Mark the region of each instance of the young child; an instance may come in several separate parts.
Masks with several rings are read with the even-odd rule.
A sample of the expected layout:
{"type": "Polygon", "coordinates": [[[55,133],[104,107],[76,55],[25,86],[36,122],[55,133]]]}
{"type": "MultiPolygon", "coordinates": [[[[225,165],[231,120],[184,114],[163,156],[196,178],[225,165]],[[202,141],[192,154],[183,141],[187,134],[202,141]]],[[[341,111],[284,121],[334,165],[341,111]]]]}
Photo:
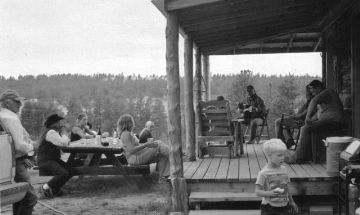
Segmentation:
{"type": "Polygon", "coordinates": [[[261,210],[261,215],[283,215],[298,214],[298,208],[296,204],[293,200],[289,192],[288,188],[289,178],[286,168],[282,164],[284,163],[285,153],[287,149],[286,145],[279,139],[272,139],[264,143],[263,149],[268,159],[268,162],[258,174],[256,182],[256,186],[255,191],[256,195],[262,197],[261,210]]]}

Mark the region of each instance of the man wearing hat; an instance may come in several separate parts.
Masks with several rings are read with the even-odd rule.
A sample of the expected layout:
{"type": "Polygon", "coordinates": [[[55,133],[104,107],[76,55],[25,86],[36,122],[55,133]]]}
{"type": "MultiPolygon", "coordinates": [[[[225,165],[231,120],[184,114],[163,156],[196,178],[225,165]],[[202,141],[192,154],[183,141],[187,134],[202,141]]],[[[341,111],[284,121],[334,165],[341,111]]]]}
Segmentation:
{"type": "Polygon", "coordinates": [[[249,84],[246,88],[248,93],[248,97],[246,99],[245,104],[240,104],[239,107],[241,110],[240,106],[245,107],[247,107],[241,111],[245,112],[244,113],[244,117],[246,118],[250,117],[249,118],[250,139],[246,144],[250,144],[254,143],[256,135],[257,127],[258,125],[262,123],[263,119],[262,119],[265,113],[265,105],[263,100],[257,95],[253,86],[249,84]]]}
{"type": "MultiPolygon", "coordinates": [[[[25,98],[20,96],[15,90],[8,89],[0,95],[0,123],[4,130],[9,133],[12,137],[15,149],[16,165],[15,182],[28,182],[30,185],[30,176],[27,170],[28,165],[27,160],[28,155],[33,155],[34,149],[32,142],[29,135],[23,127],[19,118],[22,106],[25,98]]],[[[34,207],[37,202],[37,197],[34,189],[31,185],[27,192],[24,198],[20,201],[14,204],[13,205],[13,214],[20,215],[31,215],[34,207]]]]}
{"type": "Polygon", "coordinates": [[[70,171],[70,167],[66,163],[60,159],[61,157],[60,149],[56,146],[69,146],[70,140],[66,133],[66,129],[63,116],[62,117],[57,114],[53,114],[48,117],[44,123],[45,129],[40,138],[38,152],[38,156],[37,158],[40,172],[43,171],[49,173],[55,176],[49,181],[43,185],[39,188],[40,198],[51,198],[62,194],[61,188],[71,177],[70,171]]]}
{"type": "Polygon", "coordinates": [[[305,161],[311,160],[315,161],[320,158],[325,156],[321,154],[318,159],[317,155],[313,155],[312,148],[316,147],[317,142],[312,142],[311,134],[314,133],[318,134],[324,132],[332,132],[332,136],[341,129],[343,121],[343,106],[340,99],[338,94],[334,90],[330,89],[326,89],[321,81],[317,80],[312,80],[308,85],[309,89],[311,93],[314,97],[309,104],[307,111],[305,122],[305,125],[302,127],[301,132],[299,144],[296,150],[296,158],[298,163],[305,161]],[[313,116],[317,113],[318,109],[317,106],[322,103],[326,103],[326,109],[322,110],[321,114],[323,119],[320,121],[314,121],[313,116]]]}

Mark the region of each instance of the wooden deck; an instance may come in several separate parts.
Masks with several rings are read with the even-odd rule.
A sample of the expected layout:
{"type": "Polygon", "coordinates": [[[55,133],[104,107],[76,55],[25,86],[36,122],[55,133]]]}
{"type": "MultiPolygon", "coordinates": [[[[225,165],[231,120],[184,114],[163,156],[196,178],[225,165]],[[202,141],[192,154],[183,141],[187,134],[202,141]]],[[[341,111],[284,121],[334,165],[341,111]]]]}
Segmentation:
{"type": "MultiPolygon", "coordinates": [[[[239,158],[230,159],[225,157],[219,157],[199,159],[194,162],[184,162],[184,176],[187,180],[189,192],[194,191],[233,192],[253,192],[255,187],[255,183],[257,175],[261,168],[266,164],[267,160],[262,149],[262,144],[252,144],[244,146],[245,153],[239,158]]],[[[285,164],[288,170],[291,181],[290,189],[294,195],[335,195],[337,181],[337,177],[327,176],[325,164],[305,163],[307,164],[285,164]]]]}

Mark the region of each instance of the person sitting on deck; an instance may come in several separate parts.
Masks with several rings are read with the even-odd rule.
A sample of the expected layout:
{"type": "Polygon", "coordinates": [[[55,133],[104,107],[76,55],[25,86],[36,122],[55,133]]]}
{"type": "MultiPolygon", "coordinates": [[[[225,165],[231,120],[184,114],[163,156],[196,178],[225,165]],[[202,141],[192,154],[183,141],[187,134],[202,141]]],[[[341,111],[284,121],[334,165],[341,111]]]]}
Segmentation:
{"type": "Polygon", "coordinates": [[[157,169],[160,175],[160,182],[168,180],[170,174],[169,151],[169,147],[164,143],[158,140],[157,141],[151,140],[139,145],[139,141],[133,133],[133,129],[135,125],[134,120],[132,116],[128,114],[123,114],[125,115],[121,115],[117,123],[117,131],[121,141],[123,145],[124,153],[127,160],[130,165],[140,165],[149,164],[155,162],[157,163],[157,169]]]}
{"type": "Polygon", "coordinates": [[[296,150],[296,159],[292,159],[299,163],[313,159],[312,150],[312,144],[319,144],[317,143],[312,143],[311,137],[312,133],[318,133],[332,131],[337,131],[341,129],[343,122],[343,106],[338,95],[335,91],[330,89],[326,89],[320,81],[314,79],[309,85],[310,91],[314,97],[311,101],[308,108],[305,121],[305,125],[302,127],[300,137],[299,144],[296,150]],[[316,114],[317,109],[317,105],[322,103],[326,105],[326,109],[321,111],[321,115],[319,120],[317,121],[312,120],[313,115],[316,114]]]}
{"type": "Polygon", "coordinates": [[[262,123],[264,114],[265,114],[265,105],[263,100],[257,95],[253,86],[249,84],[246,88],[248,93],[248,98],[247,96],[246,102],[237,104],[239,108],[241,114],[243,114],[245,122],[243,123],[248,124],[249,124],[250,136],[250,140],[246,144],[250,144],[254,143],[256,135],[257,127],[258,125],[262,123]]]}
{"type": "Polygon", "coordinates": [[[296,144],[292,136],[290,129],[295,127],[296,128],[302,127],[305,123],[305,118],[307,113],[307,109],[311,100],[313,97],[309,89],[309,86],[306,86],[306,103],[302,105],[294,116],[288,115],[290,116],[284,116],[284,118],[283,119],[279,118],[275,120],[275,133],[277,138],[282,139],[285,144],[286,144],[288,148],[292,148],[290,147],[296,144]],[[285,129],[282,127],[285,126],[285,129]]]}
{"type": "Polygon", "coordinates": [[[82,114],[79,114],[76,121],[76,125],[72,128],[70,139],[72,141],[76,141],[82,139],[82,138],[87,139],[95,138],[96,134],[95,134],[90,130],[87,127],[87,115],[84,113],[80,113],[82,114]]]}
{"type": "Polygon", "coordinates": [[[257,175],[257,179],[255,185],[255,192],[257,196],[262,197],[261,207],[260,205],[262,215],[283,215],[296,214],[298,211],[298,207],[294,201],[291,194],[289,192],[289,187],[288,185],[290,181],[286,167],[283,165],[287,148],[285,144],[279,139],[272,139],[265,142],[263,146],[264,151],[266,155],[268,162],[261,170],[257,175]]]}
{"type": "Polygon", "coordinates": [[[46,120],[44,124],[45,128],[43,132],[40,137],[39,143],[38,154],[37,158],[39,167],[39,171],[43,171],[51,173],[54,177],[51,180],[39,187],[40,198],[53,198],[54,196],[58,196],[62,194],[61,187],[72,177],[70,173],[70,168],[67,163],[66,163],[60,159],[61,155],[60,149],[56,146],[69,146],[70,140],[66,133],[66,128],[64,122],[64,118],[56,114],[54,114],[49,116],[46,120]]]}
{"type": "MultiPolygon", "coordinates": [[[[14,146],[16,159],[15,164],[15,173],[14,182],[28,182],[30,185],[23,199],[13,204],[13,215],[31,215],[34,207],[37,202],[37,196],[33,186],[31,186],[30,176],[27,170],[32,164],[28,160],[28,156],[32,156],[34,153],[33,141],[30,138],[29,134],[22,125],[20,120],[20,116],[23,103],[26,99],[22,97],[14,90],[9,89],[0,94],[0,122],[2,128],[11,135],[13,141],[12,142],[14,146]]],[[[0,200],[1,202],[1,195],[0,200]]]]}
{"type": "Polygon", "coordinates": [[[148,141],[148,138],[153,138],[152,134],[152,130],[153,131],[155,126],[154,123],[155,122],[149,121],[148,120],[145,124],[145,128],[140,132],[139,137],[139,143],[144,143],[148,141]]]}

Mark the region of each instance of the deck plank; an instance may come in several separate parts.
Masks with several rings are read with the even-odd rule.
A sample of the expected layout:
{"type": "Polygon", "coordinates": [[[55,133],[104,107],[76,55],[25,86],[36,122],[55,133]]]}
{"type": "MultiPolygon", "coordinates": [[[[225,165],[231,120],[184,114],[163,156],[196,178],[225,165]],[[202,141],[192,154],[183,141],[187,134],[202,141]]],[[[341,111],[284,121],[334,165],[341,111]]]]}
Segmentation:
{"type": "Polygon", "coordinates": [[[236,182],[239,180],[239,159],[237,158],[233,159],[230,159],[230,162],[229,169],[227,177],[227,181],[236,182]]]}
{"type": "Polygon", "coordinates": [[[199,160],[192,162],[191,163],[191,164],[184,173],[184,177],[190,179],[191,179],[194,174],[203,161],[203,159],[199,159],[199,160]]]}
{"type": "Polygon", "coordinates": [[[220,163],[221,159],[222,158],[213,158],[209,167],[205,175],[204,174],[204,179],[215,179],[215,177],[219,168],[220,163]]]}
{"type": "Polygon", "coordinates": [[[296,176],[296,173],[290,165],[286,163],[282,164],[285,166],[289,174],[290,179],[293,178],[297,177],[296,176]]]}
{"type": "Polygon", "coordinates": [[[190,167],[192,162],[183,162],[183,172],[184,172],[190,167]]]}
{"type": "Polygon", "coordinates": [[[244,147],[244,153],[239,159],[239,181],[242,182],[246,182],[250,181],[250,171],[248,158],[247,149],[247,144],[245,144],[244,147]]]}
{"type": "Polygon", "coordinates": [[[207,171],[209,167],[212,160],[211,158],[207,158],[203,159],[203,160],[201,164],[197,169],[193,176],[192,175],[192,180],[199,180],[203,179],[203,178],[207,171]]]}
{"type": "Polygon", "coordinates": [[[290,165],[295,172],[296,173],[296,177],[295,175],[294,178],[301,179],[305,179],[309,177],[310,177],[306,171],[300,166],[302,165],[296,164],[292,164],[290,165]]]}
{"type": "Polygon", "coordinates": [[[226,181],[229,167],[230,159],[228,158],[222,158],[221,161],[219,168],[219,169],[216,175],[216,179],[220,181],[226,181]]]}
{"type": "Polygon", "coordinates": [[[313,180],[322,178],[322,175],[315,169],[309,164],[302,164],[301,166],[303,167],[308,174],[310,179],[313,180]]]}
{"type": "Polygon", "coordinates": [[[255,181],[258,173],[260,170],[259,164],[257,158],[255,154],[254,147],[248,145],[247,147],[249,160],[250,174],[250,179],[251,181],[255,181]]]}
{"type": "Polygon", "coordinates": [[[256,156],[260,166],[260,168],[263,168],[267,163],[267,159],[266,161],[265,155],[262,149],[262,144],[252,144],[254,148],[256,156]]]}

